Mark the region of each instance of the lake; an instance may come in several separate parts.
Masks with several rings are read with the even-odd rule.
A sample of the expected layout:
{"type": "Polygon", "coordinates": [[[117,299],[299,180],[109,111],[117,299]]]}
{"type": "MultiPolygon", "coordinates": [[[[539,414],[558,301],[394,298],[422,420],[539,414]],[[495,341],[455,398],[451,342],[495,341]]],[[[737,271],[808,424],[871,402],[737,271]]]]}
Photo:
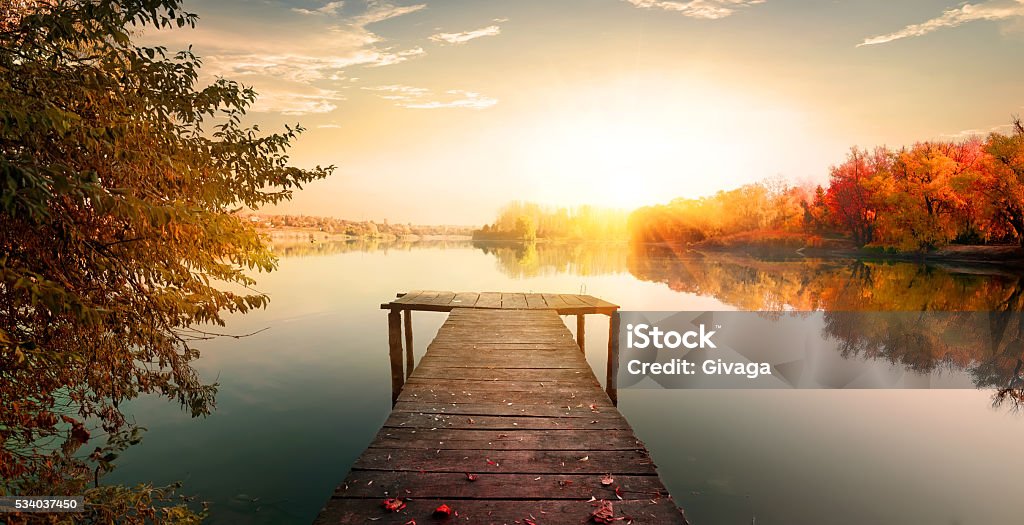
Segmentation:
{"type": "MultiPolygon", "coordinates": [[[[276,247],[282,255],[279,271],[259,276],[259,289],[272,297],[267,310],[230,318],[226,331],[241,334],[267,329],[243,339],[219,339],[203,343],[197,367],[206,380],[220,383],[216,412],[206,419],[193,419],[167,400],[146,397],[132,402],[129,411],[148,430],[142,443],[124,453],[107,483],[184,482],[183,492],[211,503],[211,523],[310,523],[391,411],[386,313],[378,307],[399,292],[415,289],[586,293],[617,303],[625,310],[1021,310],[1022,279],[1010,271],[879,262],[783,260],[768,261],[733,255],[701,256],[669,248],[600,244],[477,245],[454,241],[298,244],[276,247]]],[[[694,524],[912,524],[1002,525],[1022,522],[1020,499],[1024,456],[1019,451],[1024,419],[1005,406],[994,409],[992,389],[947,390],[619,390],[619,408],[649,448],[666,485],[694,524]]],[[[607,317],[587,316],[587,357],[598,378],[604,379],[607,317]]],[[[444,314],[414,313],[417,359],[444,320],[444,314]]],[[[966,358],[947,368],[950,374],[977,375],[966,358]]],[[[899,366],[922,366],[889,356],[899,366]]]]}

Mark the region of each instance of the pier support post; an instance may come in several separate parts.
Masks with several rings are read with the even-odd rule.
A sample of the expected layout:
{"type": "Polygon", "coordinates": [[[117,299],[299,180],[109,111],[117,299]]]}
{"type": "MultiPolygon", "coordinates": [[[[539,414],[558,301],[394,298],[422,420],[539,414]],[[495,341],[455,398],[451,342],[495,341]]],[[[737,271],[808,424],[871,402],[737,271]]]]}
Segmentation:
{"type": "Polygon", "coordinates": [[[619,328],[620,316],[618,310],[614,310],[609,316],[609,331],[607,363],[606,391],[614,406],[617,406],[617,373],[619,358],[619,328]]]}
{"type": "Polygon", "coordinates": [[[577,314],[577,343],[581,351],[585,356],[585,315],[581,314],[577,314]]]}
{"type": "Polygon", "coordinates": [[[395,404],[404,384],[402,356],[401,327],[401,311],[397,309],[391,309],[388,315],[389,355],[390,359],[392,386],[392,406],[395,404]]]}
{"type": "Polygon", "coordinates": [[[414,366],[413,339],[411,315],[412,315],[412,311],[408,309],[403,310],[406,359],[406,363],[405,376],[407,380],[412,373],[414,366]]]}

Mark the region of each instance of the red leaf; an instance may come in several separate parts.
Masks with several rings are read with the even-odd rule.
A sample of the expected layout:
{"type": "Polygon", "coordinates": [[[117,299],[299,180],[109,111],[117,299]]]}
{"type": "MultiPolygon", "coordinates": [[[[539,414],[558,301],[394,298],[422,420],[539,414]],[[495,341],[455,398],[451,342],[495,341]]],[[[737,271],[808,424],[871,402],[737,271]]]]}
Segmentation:
{"type": "Polygon", "coordinates": [[[404,524],[402,525],[417,525],[415,519],[411,519],[404,524]]]}
{"type": "Polygon", "coordinates": [[[81,443],[84,444],[88,442],[90,438],[90,432],[86,429],[82,423],[75,422],[72,427],[71,431],[71,435],[72,439],[81,443]]]}
{"type": "Polygon", "coordinates": [[[477,481],[478,479],[478,475],[474,474],[466,473],[467,480],[471,482],[477,481]]]}
{"type": "Polygon", "coordinates": [[[499,464],[489,458],[486,459],[486,460],[489,465],[494,466],[498,466],[499,464]]]}
{"type": "Polygon", "coordinates": [[[591,515],[592,520],[596,523],[603,524],[610,524],[616,521],[620,521],[624,519],[623,517],[617,518],[614,517],[614,510],[611,502],[602,500],[598,502],[598,507],[591,515]]]}
{"type": "Polygon", "coordinates": [[[612,474],[608,474],[601,478],[601,484],[604,486],[609,486],[613,484],[614,482],[614,478],[610,475],[612,474]]]}
{"type": "Polygon", "coordinates": [[[453,511],[448,505],[442,504],[434,510],[433,515],[436,518],[447,518],[451,516],[453,511]]]}
{"type": "Polygon", "coordinates": [[[406,508],[406,503],[399,498],[388,498],[383,501],[382,506],[387,510],[393,512],[398,512],[406,508]]]}

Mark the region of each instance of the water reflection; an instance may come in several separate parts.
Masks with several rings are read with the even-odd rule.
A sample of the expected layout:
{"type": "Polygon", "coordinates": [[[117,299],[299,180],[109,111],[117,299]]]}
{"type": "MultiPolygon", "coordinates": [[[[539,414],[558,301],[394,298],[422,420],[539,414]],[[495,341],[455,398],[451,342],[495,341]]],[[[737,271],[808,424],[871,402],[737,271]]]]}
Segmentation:
{"type": "Polygon", "coordinates": [[[415,249],[435,249],[466,248],[472,245],[468,239],[456,238],[445,238],[431,239],[409,238],[390,239],[382,238],[323,239],[300,237],[275,237],[270,240],[274,252],[278,255],[284,257],[299,257],[328,255],[355,252],[371,253],[375,252],[404,251],[415,249]]]}
{"type": "Polygon", "coordinates": [[[509,277],[522,278],[557,273],[588,276],[628,272],[639,280],[662,283],[675,291],[711,297],[743,311],[825,311],[825,336],[838,340],[843,357],[882,360],[920,374],[942,369],[969,374],[977,388],[996,388],[995,403],[1009,401],[1019,408],[1024,395],[1022,374],[1022,315],[1017,313],[1024,309],[1024,284],[1019,273],[996,267],[916,264],[909,262],[805,259],[769,260],[728,253],[702,254],[661,245],[582,243],[473,243],[473,246],[496,258],[498,268],[509,277]],[[857,312],[964,312],[947,315],[857,315],[857,312]]]}
{"type": "Polygon", "coordinates": [[[518,278],[536,277],[542,275],[563,274],[590,276],[623,273],[627,268],[628,251],[626,243],[608,242],[551,242],[531,243],[480,241],[473,241],[473,246],[496,258],[499,270],[507,276],[518,278]]]}
{"type": "Polygon", "coordinates": [[[860,312],[834,311],[824,313],[825,335],[839,342],[839,352],[846,359],[860,358],[885,361],[919,374],[929,374],[938,370],[968,373],[976,387],[997,389],[996,401],[1019,399],[1024,317],[1020,312],[860,312]]]}
{"type": "Polygon", "coordinates": [[[1010,402],[1018,409],[1024,399],[1021,316],[1018,312],[1024,309],[1024,284],[1019,274],[997,267],[975,266],[941,266],[902,262],[847,260],[764,260],[728,254],[710,256],[654,245],[632,245],[629,260],[630,272],[639,279],[665,283],[674,290],[711,296],[744,310],[825,310],[826,334],[840,341],[844,358],[884,359],[916,372],[929,372],[939,367],[969,371],[977,388],[995,388],[994,403],[1010,402]],[[981,314],[902,316],[855,315],[856,311],[910,311],[985,312],[981,314]]]}
{"type": "Polygon", "coordinates": [[[806,259],[794,260],[765,260],[730,254],[703,255],[695,252],[678,252],[663,246],[639,245],[630,247],[628,264],[630,273],[642,280],[664,283],[676,291],[712,296],[741,310],[764,311],[792,309],[796,310],[857,311],[1020,311],[1023,307],[1021,275],[994,267],[947,267],[904,262],[806,259]]]}

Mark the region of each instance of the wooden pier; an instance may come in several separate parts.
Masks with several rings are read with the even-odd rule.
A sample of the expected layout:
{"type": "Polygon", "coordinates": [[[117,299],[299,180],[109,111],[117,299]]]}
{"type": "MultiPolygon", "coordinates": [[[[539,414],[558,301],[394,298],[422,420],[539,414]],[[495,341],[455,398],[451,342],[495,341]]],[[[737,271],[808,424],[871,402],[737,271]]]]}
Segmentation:
{"type": "Polygon", "coordinates": [[[414,524],[451,523],[543,525],[553,524],[612,523],[687,524],[662,483],[646,450],[615,406],[614,385],[617,355],[617,305],[586,295],[490,293],[411,292],[381,306],[389,311],[389,343],[394,393],[392,414],[315,520],[316,525],[346,523],[414,524]],[[603,391],[584,357],[583,315],[602,314],[610,316],[608,389],[603,391]],[[417,367],[412,365],[411,311],[451,312],[417,367]],[[575,342],[559,315],[577,315],[580,338],[575,342]],[[385,499],[392,505],[397,511],[385,509],[385,499]],[[403,327],[406,355],[403,361],[403,327]]]}

